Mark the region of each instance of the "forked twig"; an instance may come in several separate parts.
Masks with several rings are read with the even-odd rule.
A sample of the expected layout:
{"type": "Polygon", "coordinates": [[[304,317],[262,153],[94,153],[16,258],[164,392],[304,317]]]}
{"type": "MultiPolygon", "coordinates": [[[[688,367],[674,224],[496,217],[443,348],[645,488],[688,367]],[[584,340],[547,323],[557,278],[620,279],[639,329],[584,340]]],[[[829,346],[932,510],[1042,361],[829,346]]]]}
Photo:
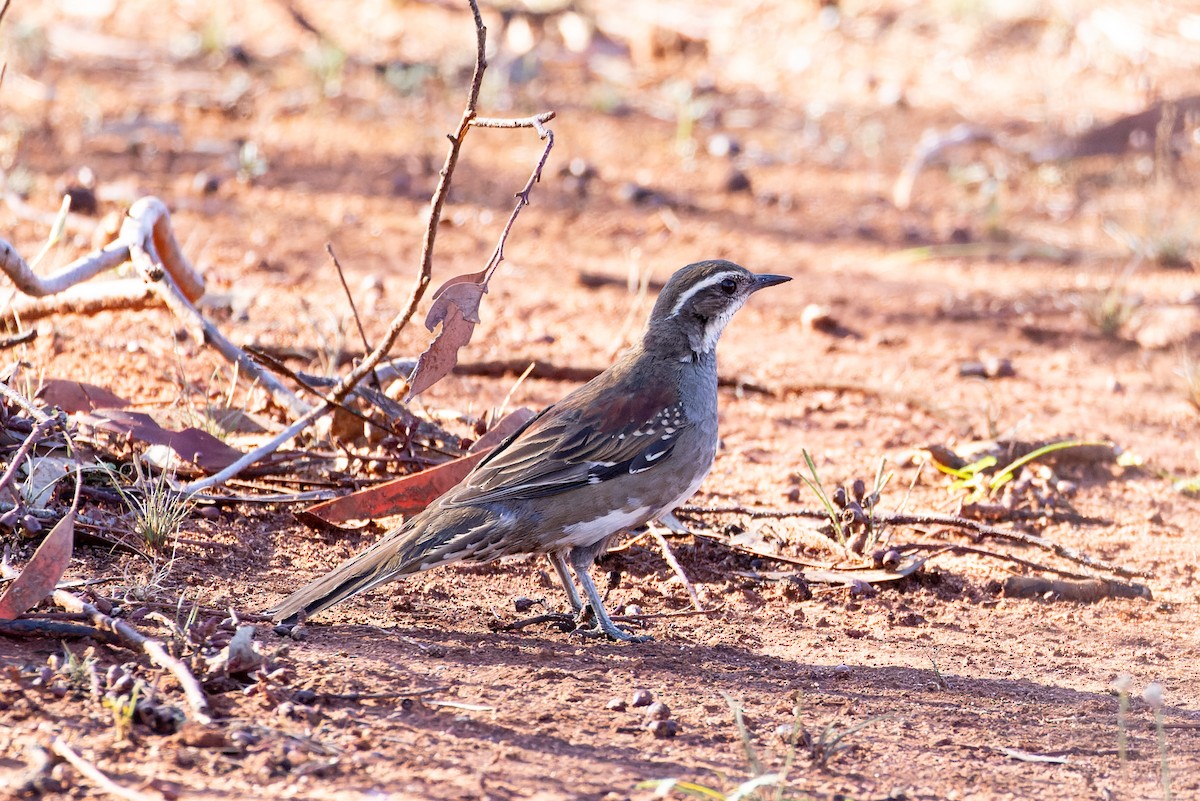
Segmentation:
{"type": "Polygon", "coordinates": [[[114,634],[128,647],[144,652],[151,661],[170,672],[180,685],[196,720],[205,724],[211,723],[213,719],[205,696],[198,682],[186,665],[171,655],[162,642],[145,636],[123,621],[117,620],[99,611],[95,606],[64,590],[56,590],[52,596],[54,602],[64,610],[87,615],[96,627],[114,634]]]}
{"type": "Polygon", "coordinates": [[[456,133],[448,136],[450,145],[430,204],[429,218],[422,245],[421,268],[404,309],[392,320],[383,338],[375,348],[339,382],[330,394],[333,399],[342,402],[353,389],[388,353],[413,316],[431,281],[433,252],[441,214],[447,198],[452,175],[456,167],[464,140],[472,120],[476,117],[479,94],[486,66],[486,30],[476,0],[469,0],[476,29],[476,57],[472,80],[466,104],[456,133]]]}

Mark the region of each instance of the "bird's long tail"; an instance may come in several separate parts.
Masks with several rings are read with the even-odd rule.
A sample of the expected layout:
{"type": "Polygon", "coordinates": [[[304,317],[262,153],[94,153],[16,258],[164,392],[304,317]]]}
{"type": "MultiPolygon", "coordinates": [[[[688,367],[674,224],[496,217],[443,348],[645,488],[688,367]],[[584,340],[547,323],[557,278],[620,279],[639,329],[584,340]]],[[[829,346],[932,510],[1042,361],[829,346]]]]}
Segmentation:
{"type": "Polygon", "coordinates": [[[302,615],[307,618],[351,597],[395,578],[463,559],[488,559],[500,554],[486,552],[488,544],[496,540],[486,534],[502,534],[484,511],[475,509],[464,509],[452,514],[430,514],[428,510],[388,533],[368,549],[350,558],[323,576],[302,587],[267,612],[275,621],[294,622],[302,615]]]}
{"type": "Polygon", "coordinates": [[[276,621],[296,622],[302,616],[308,618],[340,602],[400,575],[417,571],[413,569],[405,570],[404,563],[396,564],[395,559],[397,552],[396,543],[389,534],[369,549],[350,558],[323,576],[300,588],[267,612],[276,621]]]}

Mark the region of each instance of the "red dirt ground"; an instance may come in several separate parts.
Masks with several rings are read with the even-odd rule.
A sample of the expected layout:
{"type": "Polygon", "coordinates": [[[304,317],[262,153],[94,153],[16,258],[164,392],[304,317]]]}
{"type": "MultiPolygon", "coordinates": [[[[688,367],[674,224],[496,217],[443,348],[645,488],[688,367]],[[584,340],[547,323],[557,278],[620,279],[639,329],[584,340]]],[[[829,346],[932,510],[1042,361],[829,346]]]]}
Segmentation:
{"type": "MultiPolygon", "coordinates": [[[[797,279],[740,311],[720,346],[722,374],[743,384],[721,391],[722,451],[695,504],[787,509],[817,505],[798,477],[806,448],[829,486],[870,478],[884,456],[895,471],[884,510],[955,511],[947,477],[917,466],[929,445],[956,446],[1006,433],[1021,440],[1103,439],[1140,458],[1143,466],[1062,465],[1062,502],[1093,523],[996,520],[1146,574],[1154,600],[1110,598],[1091,603],[1009,597],[1000,587],[1020,566],[976,555],[939,555],[918,576],[872,588],[764,582],[756,572],[785,569],[702,539],[673,539],[675,553],[712,615],[651,618],[652,643],[633,646],[587,641],[545,625],[497,633],[521,595],[563,602],[540,559],[433,571],[351,600],[310,623],[304,641],[283,640],[261,623],[256,637],[284,672],[253,693],[235,684],[208,688],[219,715],[214,742],[136,724],[126,735],[87,693],[56,694],[31,680],[61,643],[0,638],[0,788],[15,788],[33,745],[59,736],[117,782],[154,798],[650,798],[642,781],[674,777],[729,792],[752,774],[727,698],[740,706],[766,772],[784,770],[792,711],[817,745],[799,744],[783,797],[807,799],[1161,799],[1165,792],[1154,712],[1140,694],[1157,681],[1172,798],[1200,798],[1200,589],[1196,574],[1200,502],[1172,484],[1200,473],[1199,414],[1180,375],[1200,351],[1196,271],[1132,253],[1179,240],[1194,261],[1200,208],[1196,151],[1118,154],[1037,167],[1013,151],[1142,109],[1155,99],[1194,95],[1199,9],[1165,4],[866,2],[827,6],[771,1],[708,6],[620,3],[537,22],[534,53],[518,59],[521,26],[484,9],[495,49],[480,105],[488,117],[554,111],[555,150],[511,238],[465,362],[524,360],[601,369],[636,333],[653,299],[626,288],[628,276],[662,280],[683,263],[716,256],[797,279]],[[966,121],[1002,135],[1006,146],[963,145],[920,174],[907,210],[892,203],[892,184],[924,131],[966,121]],[[668,705],[678,735],[656,739],[641,708],[609,708],[640,689],[668,705]],[[557,31],[597,19],[606,35],[582,55],[566,49],[557,31]],[[1135,315],[1107,337],[1093,318],[1106,292],[1135,315]],[[1010,359],[1015,375],[984,379],[959,374],[965,362],[1010,359]],[[1114,678],[1131,676],[1129,719],[1119,726],[1114,678]],[[805,325],[808,304],[825,305],[836,326],[805,325]],[[858,725],[822,761],[818,741],[858,725]],[[595,171],[590,181],[571,175],[573,162],[595,171]]],[[[323,48],[277,3],[65,2],[14,6],[0,27],[8,68],[0,93],[6,190],[49,214],[84,166],[95,174],[101,214],[150,193],[166,201],[185,251],[206,274],[216,321],[236,342],[309,353],[291,367],[321,371],[323,353],[360,348],[324,243],[335,246],[374,342],[405,301],[416,272],[429,195],[464,97],[474,47],[470,17],[454,3],[295,4],[349,59],[320,73],[312,66],[323,48]],[[240,143],[253,142],[267,162],[261,176],[237,180],[240,143]],[[373,63],[417,64],[392,72],[396,89],[373,63]]],[[[349,535],[316,532],[295,519],[296,506],[244,504],[187,520],[170,572],[155,579],[140,558],[82,546],[67,577],[115,577],[94,590],[144,614],[146,601],[257,611],[371,541],[380,528],[349,535]]],[[[23,374],[91,381],[152,409],[195,410],[228,394],[233,370],[160,309],[40,320],[37,340],[5,357],[28,362],[23,374]]],[[[481,268],[541,146],[530,131],[474,131],[468,138],[436,243],[434,282],[481,268]]],[[[688,597],[653,540],[640,539],[596,569],[621,572],[608,604],[658,613],[688,610],[688,597]]],[[[836,563],[845,556],[805,519],[703,514],[688,520],[716,535],[744,530],[758,545],[813,562],[836,563]]],[[[460,430],[505,399],[515,378],[453,374],[419,401],[460,430]]],[[[0,212],[7,240],[31,258],[48,229],[11,204],[0,212]]],[[[531,376],[513,391],[512,406],[542,407],[575,384],[531,376]]],[[[88,798],[102,791],[63,765],[42,785],[47,798],[88,798]]],[[[940,526],[897,527],[892,542],[972,541],[940,526]]],[[[987,540],[974,544],[1044,564],[1076,568],[1038,550],[987,540]]],[[[129,668],[183,708],[177,685],[142,660],[129,668]]],[[[100,669],[137,660],[126,650],[97,645],[100,669]]],[[[242,380],[232,403],[263,412],[262,395],[242,380]]],[[[418,354],[429,334],[414,323],[395,352],[418,354]]],[[[56,264],[88,250],[86,218],[56,264]]],[[[325,455],[332,472],[338,449],[317,439],[304,446],[325,455]]],[[[166,637],[163,624],[140,617],[145,632],[166,637]]]]}

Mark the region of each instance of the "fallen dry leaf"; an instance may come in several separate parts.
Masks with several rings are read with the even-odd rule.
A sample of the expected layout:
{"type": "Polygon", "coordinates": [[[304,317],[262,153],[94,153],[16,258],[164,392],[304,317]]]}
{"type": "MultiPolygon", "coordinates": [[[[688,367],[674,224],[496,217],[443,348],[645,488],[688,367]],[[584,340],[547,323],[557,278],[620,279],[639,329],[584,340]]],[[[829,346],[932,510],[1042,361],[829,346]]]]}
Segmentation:
{"type": "Polygon", "coordinates": [[[311,506],[303,514],[335,526],[350,520],[362,520],[419,512],[459,482],[496,446],[536,415],[530,409],[519,409],[509,414],[475,443],[470,454],[417,473],[311,506]]]}
{"type": "Polygon", "coordinates": [[[0,619],[10,620],[19,617],[53,592],[70,563],[73,551],[75,518],[78,505],[79,495],[77,482],[76,494],[70,510],[53,528],[40,545],[22,572],[12,581],[7,590],[0,598],[0,619]]]}
{"type": "Polygon", "coordinates": [[[163,428],[147,413],[108,409],[98,409],[80,416],[80,423],[104,431],[128,437],[146,445],[159,445],[171,448],[184,460],[192,463],[208,473],[215,473],[228,466],[242,456],[241,452],[227,445],[207,432],[194,428],[188,428],[178,431],[163,428]]]}
{"type": "Polygon", "coordinates": [[[451,372],[458,361],[458,351],[470,341],[475,325],[480,322],[479,309],[483,294],[487,291],[485,272],[456,276],[443,284],[434,295],[433,303],[425,321],[426,328],[432,332],[440,323],[441,330],[426,351],[422,353],[410,379],[410,387],[406,400],[411,400],[451,372]]]}

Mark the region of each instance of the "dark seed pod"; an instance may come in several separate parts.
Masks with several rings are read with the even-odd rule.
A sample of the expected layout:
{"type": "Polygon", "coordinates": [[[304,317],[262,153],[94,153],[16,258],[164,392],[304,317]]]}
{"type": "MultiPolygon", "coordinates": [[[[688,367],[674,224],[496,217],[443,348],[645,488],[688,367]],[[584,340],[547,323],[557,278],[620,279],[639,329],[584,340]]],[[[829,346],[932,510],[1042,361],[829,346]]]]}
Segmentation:
{"type": "Polygon", "coordinates": [[[832,496],[832,500],[835,505],[840,508],[844,508],[847,501],[847,497],[845,489],[840,486],[834,489],[832,496]]]}
{"type": "Polygon", "coordinates": [[[861,504],[864,498],[866,490],[865,483],[861,478],[854,480],[852,487],[853,497],[861,504]]]}

